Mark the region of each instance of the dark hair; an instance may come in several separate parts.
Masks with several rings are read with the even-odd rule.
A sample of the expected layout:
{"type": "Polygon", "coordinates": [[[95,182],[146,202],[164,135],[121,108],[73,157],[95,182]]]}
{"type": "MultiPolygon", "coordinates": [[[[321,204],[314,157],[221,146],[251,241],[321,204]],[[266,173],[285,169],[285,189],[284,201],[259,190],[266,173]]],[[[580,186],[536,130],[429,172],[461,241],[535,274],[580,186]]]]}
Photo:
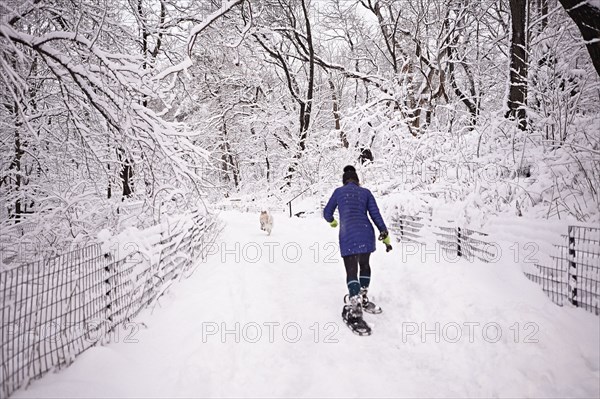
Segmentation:
{"type": "Polygon", "coordinates": [[[358,184],[359,184],[359,179],[355,169],[352,165],[348,165],[344,167],[343,172],[343,176],[342,180],[344,185],[349,182],[352,181],[358,184]]]}

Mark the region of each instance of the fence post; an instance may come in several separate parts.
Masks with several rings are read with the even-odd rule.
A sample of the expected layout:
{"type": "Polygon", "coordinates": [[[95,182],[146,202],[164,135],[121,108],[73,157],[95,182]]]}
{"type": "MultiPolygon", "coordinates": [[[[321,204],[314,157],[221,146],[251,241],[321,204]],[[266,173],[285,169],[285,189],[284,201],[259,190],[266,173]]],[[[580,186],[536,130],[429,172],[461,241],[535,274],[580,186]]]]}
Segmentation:
{"type": "Polygon", "coordinates": [[[400,219],[399,221],[400,227],[399,225],[400,229],[400,236],[402,240],[404,234],[403,231],[403,219],[400,219]]]}
{"type": "Polygon", "coordinates": [[[288,202],[289,208],[289,215],[290,219],[293,215],[292,212],[292,202],[297,198],[303,194],[307,191],[312,187],[312,185],[307,187],[306,188],[294,197],[288,202]]]}
{"type": "Polygon", "coordinates": [[[457,227],[457,253],[460,258],[462,256],[461,239],[461,228],[459,227],[457,227]]]}
{"type": "Polygon", "coordinates": [[[576,307],[578,307],[577,292],[577,264],[575,261],[576,257],[575,242],[574,230],[574,226],[568,226],[568,261],[569,265],[568,270],[569,301],[576,307]]]}
{"type": "MultiPolygon", "coordinates": [[[[108,321],[109,325],[106,330],[110,332],[112,330],[113,322],[112,297],[112,291],[114,287],[114,277],[113,268],[114,264],[111,262],[111,258],[108,253],[104,255],[104,261],[107,262],[104,268],[107,275],[106,279],[104,280],[105,286],[105,295],[107,302],[106,309],[107,313],[106,318],[108,321]]],[[[113,255],[117,253],[116,250],[113,255]]],[[[115,257],[112,259],[116,259],[116,255],[115,257]]]]}

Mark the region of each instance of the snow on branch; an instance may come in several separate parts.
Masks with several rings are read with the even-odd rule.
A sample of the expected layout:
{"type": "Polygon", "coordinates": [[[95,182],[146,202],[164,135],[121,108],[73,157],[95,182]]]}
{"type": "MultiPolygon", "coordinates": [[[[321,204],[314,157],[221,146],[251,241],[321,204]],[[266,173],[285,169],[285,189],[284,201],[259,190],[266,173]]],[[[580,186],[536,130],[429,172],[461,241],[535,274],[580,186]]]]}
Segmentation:
{"type": "MultiPolygon", "coordinates": [[[[0,21],[0,72],[3,82],[9,87],[2,96],[3,110],[2,117],[28,129],[28,135],[22,138],[22,153],[32,152],[26,146],[52,143],[58,147],[76,148],[78,152],[67,156],[75,165],[86,164],[92,179],[119,179],[123,164],[134,163],[138,174],[147,174],[146,183],[154,185],[157,180],[175,185],[191,185],[191,189],[200,190],[200,179],[196,171],[208,158],[208,153],[192,143],[193,136],[184,124],[165,121],[144,102],[149,99],[159,99],[151,86],[151,69],[144,68],[144,56],[133,51],[136,35],[123,27],[91,23],[95,31],[87,28],[89,9],[76,9],[77,16],[69,15],[72,21],[79,19],[75,28],[65,24],[37,30],[27,29],[32,23],[44,27],[44,22],[54,20],[54,14],[39,12],[30,20],[23,18],[12,25],[6,20],[0,21]],[[49,131],[42,139],[38,138],[40,132],[49,131]]],[[[43,155],[49,159],[60,159],[61,154],[55,152],[43,155]]],[[[11,154],[7,151],[1,162],[9,164],[11,154]]],[[[19,171],[9,171],[4,174],[8,179],[19,171]]]]}
{"type": "Polygon", "coordinates": [[[192,51],[198,36],[207,28],[220,18],[237,6],[243,3],[246,0],[232,0],[222,4],[221,8],[208,16],[202,23],[198,24],[192,28],[188,37],[186,45],[186,52],[185,59],[180,63],[167,68],[156,76],[156,80],[161,80],[169,76],[180,72],[190,67],[193,63],[191,59],[192,51]]]}

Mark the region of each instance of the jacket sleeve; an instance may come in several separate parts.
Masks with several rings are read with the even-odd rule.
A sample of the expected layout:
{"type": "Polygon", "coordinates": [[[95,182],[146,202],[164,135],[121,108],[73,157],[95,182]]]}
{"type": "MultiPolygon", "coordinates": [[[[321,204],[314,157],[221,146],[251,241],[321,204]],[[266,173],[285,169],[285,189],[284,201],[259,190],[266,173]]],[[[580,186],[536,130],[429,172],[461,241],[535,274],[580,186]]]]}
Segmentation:
{"type": "Polygon", "coordinates": [[[380,232],[387,231],[387,228],[385,224],[381,215],[375,199],[372,193],[369,190],[368,195],[367,209],[372,220],[377,227],[380,232]]]}
{"type": "Polygon", "coordinates": [[[338,191],[334,191],[323,211],[323,216],[326,221],[330,223],[334,220],[334,216],[333,215],[337,206],[337,197],[336,192],[338,191]]]}

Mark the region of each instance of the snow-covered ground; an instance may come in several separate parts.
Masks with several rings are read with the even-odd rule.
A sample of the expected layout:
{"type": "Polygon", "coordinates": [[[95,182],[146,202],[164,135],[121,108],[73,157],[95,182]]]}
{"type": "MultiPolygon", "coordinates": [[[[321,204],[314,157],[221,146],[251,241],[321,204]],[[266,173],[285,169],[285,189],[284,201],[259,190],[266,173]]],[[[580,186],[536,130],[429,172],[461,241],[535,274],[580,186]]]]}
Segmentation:
{"type": "Polygon", "coordinates": [[[491,264],[455,262],[434,251],[407,256],[398,243],[390,254],[381,247],[372,257],[371,298],[384,309],[384,314],[364,316],[375,330],[370,338],[353,335],[341,321],[342,298],[346,291],[344,268],[337,251],[337,232],[315,214],[304,218],[289,218],[283,213],[275,215],[275,226],[271,237],[259,230],[258,213],[222,212],[226,227],[219,242],[210,248],[214,254],[199,265],[192,277],[176,285],[154,308],[147,310],[112,338],[112,344],[87,350],[70,367],[36,381],[28,389],[16,392],[13,397],[156,397],[161,396],[230,397],[450,397],[600,397],[600,327],[598,317],[581,309],[555,306],[536,285],[525,278],[519,265],[509,255],[491,264]]]}

